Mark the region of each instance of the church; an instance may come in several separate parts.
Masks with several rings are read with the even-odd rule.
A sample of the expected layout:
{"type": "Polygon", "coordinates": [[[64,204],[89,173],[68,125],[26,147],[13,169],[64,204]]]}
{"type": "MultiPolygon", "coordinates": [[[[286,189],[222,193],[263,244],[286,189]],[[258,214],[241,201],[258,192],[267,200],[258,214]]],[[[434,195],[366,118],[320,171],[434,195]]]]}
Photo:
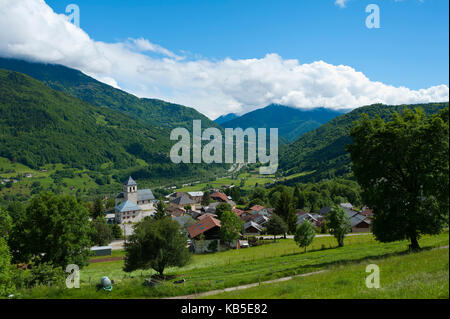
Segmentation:
{"type": "Polygon", "coordinates": [[[154,214],[154,206],[153,202],[155,199],[151,189],[145,189],[139,190],[136,182],[130,177],[123,183],[123,191],[116,196],[115,211],[115,218],[117,223],[133,223],[138,222],[145,217],[150,216],[154,214]]]}

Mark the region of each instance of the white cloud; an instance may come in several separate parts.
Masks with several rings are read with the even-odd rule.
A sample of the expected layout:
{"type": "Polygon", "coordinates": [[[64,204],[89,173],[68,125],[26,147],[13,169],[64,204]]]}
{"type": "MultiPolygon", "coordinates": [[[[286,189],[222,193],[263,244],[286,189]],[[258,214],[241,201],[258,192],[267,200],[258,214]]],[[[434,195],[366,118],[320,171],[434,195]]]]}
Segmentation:
{"type": "Polygon", "coordinates": [[[335,3],[335,5],[340,6],[338,7],[345,8],[346,6],[346,2],[348,2],[348,0],[336,0],[335,3]]]}
{"type": "Polygon", "coordinates": [[[145,39],[129,39],[123,42],[107,43],[93,40],[85,32],[66,21],[64,15],[58,15],[41,0],[0,0],[0,55],[50,63],[57,63],[78,69],[99,80],[142,97],[157,98],[193,107],[212,118],[228,112],[242,113],[274,103],[284,104],[296,107],[307,108],[322,106],[337,109],[347,109],[378,102],[392,104],[449,101],[449,90],[446,84],[419,90],[412,90],[405,87],[396,87],[372,81],[363,74],[348,66],[340,65],[332,65],[322,61],[301,65],[298,60],[286,60],[274,52],[261,58],[236,60],[228,59],[213,61],[197,56],[189,60],[145,39]]]}

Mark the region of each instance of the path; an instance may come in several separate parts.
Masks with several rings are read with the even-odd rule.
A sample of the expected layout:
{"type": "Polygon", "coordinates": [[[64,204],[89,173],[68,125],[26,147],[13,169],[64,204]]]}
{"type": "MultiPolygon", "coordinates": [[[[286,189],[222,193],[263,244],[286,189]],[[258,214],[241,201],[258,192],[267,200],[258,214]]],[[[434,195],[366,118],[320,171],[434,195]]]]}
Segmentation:
{"type": "Polygon", "coordinates": [[[187,295],[183,296],[178,296],[174,297],[164,298],[162,299],[193,299],[217,294],[227,292],[238,290],[246,289],[259,286],[261,284],[269,284],[286,281],[291,280],[298,277],[304,277],[321,273],[325,272],[327,270],[322,270],[318,271],[309,273],[286,277],[281,278],[262,282],[260,283],[255,283],[227,288],[223,289],[209,291],[196,294],[187,295]]]}

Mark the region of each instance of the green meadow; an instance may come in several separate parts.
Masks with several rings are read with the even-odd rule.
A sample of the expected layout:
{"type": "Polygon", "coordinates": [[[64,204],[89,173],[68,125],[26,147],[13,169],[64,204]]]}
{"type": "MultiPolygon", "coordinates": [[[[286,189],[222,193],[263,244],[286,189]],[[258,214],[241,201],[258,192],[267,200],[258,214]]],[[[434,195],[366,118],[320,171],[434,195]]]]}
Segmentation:
{"type": "MultiPolygon", "coordinates": [[[[344,247],[338,247],[334,237],[318,237],[305,253],[298,247],[292,239],[283,239],[260,246],[237,250],[230,250],[213,254],[193,255],[190,263],[183,268],[169,268],[164,272],[168,279],[151,288],[143,285],[145,279],[156,273],[152,270],[138,271],[126,274],[123,270],[123,260],[97,263],[92,263],[81,270],[81,289],[68,289],[64,286],[52,287],[43,286],[21,291],[18,297],[29,298],[156,298],[186,295],[274,279],[342,266],[348,267],[369,261],[404,255],[408,250],[408,241],[401,241],[389,243],[380,243],[375,240],[372,235],[350,236],[346,238],[344,247]],[[95,285],[99,283],[101,276],[107,276],[114,281],[114,287],[111,293],[96,289],[95,285]],[[184,284],[175,284],[181,277],[186,280],[184,284]]],[[[424,236],[420,241],[421,247],[425,249],[448,245],[449,237],[447,232],[436,236],[424,236]]],[[[120,256],[124,252],[115,252],[115,256],[120,256]]]]}

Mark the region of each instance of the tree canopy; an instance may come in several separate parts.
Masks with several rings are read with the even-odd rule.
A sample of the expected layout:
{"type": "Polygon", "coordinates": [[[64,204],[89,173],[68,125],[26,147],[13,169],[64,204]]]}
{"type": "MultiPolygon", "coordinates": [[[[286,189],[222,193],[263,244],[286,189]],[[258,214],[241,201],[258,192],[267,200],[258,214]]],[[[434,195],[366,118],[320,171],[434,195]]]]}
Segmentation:
{"type": "Polygon", "coordinates": [[[448,106],[437,114],[428,116],[420,109],[413,111],[406,109],[403,114],[395,113],[391,121],[387,122],[380,118],[370,119],[366,116],[354,126],[351,132],[353,143],[347,148],[351,155],[352,167],[356,178],[362,188],[362,196],[366,205],[373,208],[375,216],[372,229],[377,239],[383,242],[410,239],[412,249],[419,249],[418,240],[422,234],[437,234],[448,225],[449,205],[449,114],[448,106]]]}

